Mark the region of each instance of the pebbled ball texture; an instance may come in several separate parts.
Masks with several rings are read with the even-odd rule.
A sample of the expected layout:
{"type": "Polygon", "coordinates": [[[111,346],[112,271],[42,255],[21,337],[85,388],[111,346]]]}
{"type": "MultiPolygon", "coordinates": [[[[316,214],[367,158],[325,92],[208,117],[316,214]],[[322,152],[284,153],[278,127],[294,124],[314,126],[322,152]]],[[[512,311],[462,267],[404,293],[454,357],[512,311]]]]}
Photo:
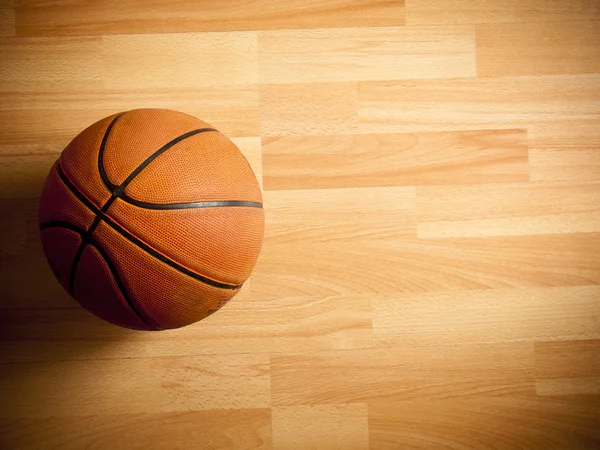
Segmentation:
{"type": "Polygon", "coordinates": [[[264,226],[261,192],[255,176],[243,155],[231,141],[203,121],[179,112],[156,109],[140,109],[110,116],[88,127],[69,144],[51,170],[43,191],[39,211],[42,242],[46,256],[59,282],[85,308],[106,321],[131,329],[156,330],[181,327],[205,318],[220,308],[238,292],[252,271],[260,252],[264,226]]]}

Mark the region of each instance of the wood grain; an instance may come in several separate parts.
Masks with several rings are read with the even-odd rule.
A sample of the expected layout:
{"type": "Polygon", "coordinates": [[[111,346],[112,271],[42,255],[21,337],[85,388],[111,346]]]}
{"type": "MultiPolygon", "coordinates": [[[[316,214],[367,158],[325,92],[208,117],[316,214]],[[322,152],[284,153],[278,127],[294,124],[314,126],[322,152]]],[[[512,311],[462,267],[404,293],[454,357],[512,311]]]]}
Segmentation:
{"type": "Polygon", "coordinates": [[[316,83],[273,85],[261,85],[260,90],[260,102],[261,132],[262,136],[269,136],[344,133],[352,132],[358,130],[357,103],[357,93],[356,82],[347,83],[316,83]]]}
{"type": "Polygon", "coordinates": [[[582,399],[572,399],[521,397],[517,399],[506,397],[489,397],[473,399],[458,399],[414,400],[391,404],[387,402],[369,402],[370,448],[385,449],[409,448],[420,450],[478,448],[492,448],[500,450],[526,450],[559,449],[587,450],[595,447],[600,438],[597,425],[600,414],[600,403],[596,398],[582,399]]]}
{"type": "Polygon", "coordinates": [[[533,182],[524,183],[471,185],[444,187],[419,187],[417,193],[418,204],[416,220],[419,237],[426,238],[499,236],[537,234],[554,234],[578,232],[600,232],[600,185],[593,182],[533,182]]]}
{"type": "Polygon", "coordinates": [[[119,112],[139,108],[159,108],[174,109],[203,118],[229,137],[245,137],[260,136],[259,95],[255,86],[221,86],[189,89],[138,89],[129,91],[119,90],[91,90],[83,92],[64,91],[37,93],[20,92],[4,93],[0,96],[0,125],[3,131],[0,137],[0,153],[9,154],[58,153],[81,131],[89,125],[107,116],[119,112]]]}
{"type": "Polygon", "coordinates": [[[404,2],[400,0],[288,0],[283,3],[264,0],[239,2],[234,0],[226,0],[216,3],[209,0],[185,0],[177,2],[162,3],[146,0],[122,3],[106,0],[73,4],[65,0],[49,4],[41,0],[20,0],[17,9],[17,32],[19,36],[41,36],[140,33],[175,33],[195,31],[220,31],[295,28],[394,26],[404,24],[404,2]]]}
{"type": "Polygon", "coordinates": [[[552,396],[567,395],[600,394],[600,340],[572,340],[563,342],[539,342],[535,344],[536,368],[536,390],[539,395],[548,395],[552,396]]]}
{"type": "MultiPolygon", "coordinates": [[[[88,360],[92,354],[99,359],[115,358],[154,357],[244,354],[265,354],[271,352],[300,352],[307,348],[318,350],[364,348],[372,346],[371,305],[368,297],[344,298],[291,298],[265,301],[253,298],[244,290],[222,309],[222,313],[206,320],[202,326],[156,334],[123,332],[118,334],[114,328],[77,307],[74,301],[65,295],[56,299],[49,296],[34,303],[36,307],[27,307],[22,303],[0,310],[1,335],[0,352],[5,362],[88,360]]],[[[63,294],[57,285],[49,293],[63,294]]],[[[48,275],[47,285],[53,281],[48,275]]]]}
{"type": "Polygon", "coordinates": [[[299,448],[316,450],[342,448],[351,450],[368,448],[369,434],[367,411],[367,404],[345,404],[341,405],[313,405],[283,406],[272,408],[273,445],[277,448],[283,450],[294,450],[299,448]]]}
{"type": "Polygon", "coordinates": [[[29,450],[44,448],[85,449],[98,449],[111,448],[119,450],[143,449],[150,445],[152,449],[167,450],[175,448],[264,449],[271,449],[270,428],[270,409],[240,409],[234,410],[194,411],[176,412],[74,416],[43,418],[0,419],[0,433],[18,449],[29,450]]]}
{"type": "Polygon", "coordinates": [[[587,20],[600,14],[600,6],[595,0],[554,0],[550,2],[543,0],[529,0],[525,2],[516,0],[497,0],[493,2],[486,0],[407,0],[406,9],[406,20],[408,25],[445,25],[483,23],[544,23],[553,21],[572,20],[587,20]]]}
{"type": "Polygon", "coordinates": [[[345,243],[349,237],[359,240],[397,239],[417,236],[414,215],[416,198],[415,187],[391,187],[360,189],[340,189],[266,192],[265,201],[271,206],[266,218],[266,237],[271,246],[294,243],[300,241],[307,245],[314,245],[332,243],[345,243]],[[360,205],[360,214],[355,210],[360,205]]]}
{"type": "Polygon", "coordinates": [[[2,57],[0,65],[1,92],[44,91],[70,90],[97,89],[102,86],[102,58],[101,53],[102,39],[98,37],[73,37],[75,38],[22,39],[0,38],[0,53],[2,57]]]}
{"type": "Polygon", "coordinates": [[[491,129],[510,129],[527,128],[531,147],[573,148],[582,145],[599,145],[600,137],[596,132],[600,124],[600,75],[564,75],[560,77],[544,76],[486,78],[475,79],[362,82],[358,83],[358,114],[362,132],[381,133],[491,129]]]}
{"type": "Polygon", "coordinates": [[[61,361],[10,363],[2,363],[2,376],[1,393],[5,403],[0,416],[6,418],[43,417],[78,415],[134,413],[144,413],[148,411],[165,412],[225,409],[263,408],[269,406],[269,355],[242,355],[212,355],[159,358],[94,359],[77,361],[61,361]],[[73,394],[73,386],[79,387],[73,394]]]}
{"type": "Polygon", "coordinates": [[[10,449],[328,449],[579,450],[600,448],[600,52],[600,3],[595,0],[287,0],[283,1],[7,0],[0,2],[0,399],[0,447],[10,449]],[[115,327],[84,311],[58,284],[42,252],[37,221],[38,201],[47,172],[64,147],[85,127],[109,115],[137,108],[169,108],[202,118],[233,140],[248,160],[264,190],[265,229],[263,249],[252,276],[233,300],[207,319],[182,329],[147,334],[115,327]]]}
{"type": "MultiPolygon", "coordinates": [[[[593,20],[570,22],[562,21],[554,22],[534,23],[486,24],[477,26],[477,72],[480,77],[530,75],[595,73],[600,71],[600,22],[593,20]],[[519,51],[514,52],[517,44],[519,51]]],[[[595,18],[600,20],[600,11],[595,18]]]]}
{"type": "Polygon", "coordinates": [[[259,32],[259,70],[261,83],[295,83],[427,78],[454,78],[475,76],[475,42],[474,29],[469,26],[451,28],[447,27],[441,28],[432,27],[410,28],[402,27],[373,28],[309,30],[259,32]]]}
{"type": "Polygon", "coordinates": [[[345,242],[320,243],[299,245],[278,244],[271,247],[268,234],[262,255],[255,269],[253,281],[249,288],[253,295],[269,298],[308,296],[327,296],[382,293],[415,293],[524,287],[576,286],[597,284],[600,279],[600,262],[597,257],[600,246],[600,233],[575,233],[556,235],[502,236],[481,238],[409,239],[392,239],[370,238],[368,234],[354,237],[351,247],[345,242]]]}
{"type": "Polygon", "coordinates": [[[0,37],[11,37],[15,35],[15,16],[13,0],[5,0],[0,3],[0,37]]]}
{"type": "Polygon", "coordinates": [[[363,350],[277,355],[271,356],[271,371],[272,403],[278,405],[359,403],[367,401],[382,401],[390,405],[405,400],[424,399],[529,396],[534,394],[533,348],[531,343],[487,344],[466,344],[447,348],[417,347],[396,347],[393,352],[383,348],[363,350]],[[489,369],[491,363],[496,369],[493,374],[489,369]]]}
{"type": "MultiPolygon", "coordinates": [[[[543,341],[593,339],[600,337],[600,329],[597,322],[600,305],[600,289],[595,286],[501,289],[413,295],[380,295],[373,297],[373,334],[376,341],[392,346],[401,345],[434,345],[441,342],[449,344],[470,342],[474,343],[528,341],[543,341]]],[[[553,361],[548,363],[548,367],[555,367],[553,361]]]]}
{"type": "Polygon", "coordinates": [[[583,146],[577,149],[570,149],[562,148],[558,149],[546,148],[530,149],[529,154],[529,159],[531,170],[531,179],[535,181],[556,181],[561,180],[582,181],[584,180],[595,181],[600,179],[600,161],[596,150],[583,146]]]}
{"type": "Polygon", "coordinates": [[[241,32],[224,34],[215,33],[207,34],[175,34],[155,35],[109,36],[102,38],[103,66],[103,86],[110,89],[135,89],[140,86],[150,89],[161,88],[190,88],[208,86],[221,86],[252,85],[257,83],[257,38],[255,32],[241,32]],[[215,55],[219,55],[220,64],[213,64],[215,55]]]}
{"type": "Polygon", "coordinates": [[[266,176],[264,189],[302,189],[415,185],[451,185],[455,184],[524,181],[529,180],[528,149],[527,136],[524,130],[480,130],[468,132],[412,133],[389,134],[294,136],[267,138],[263,140],[263,163],[266,176]]]}

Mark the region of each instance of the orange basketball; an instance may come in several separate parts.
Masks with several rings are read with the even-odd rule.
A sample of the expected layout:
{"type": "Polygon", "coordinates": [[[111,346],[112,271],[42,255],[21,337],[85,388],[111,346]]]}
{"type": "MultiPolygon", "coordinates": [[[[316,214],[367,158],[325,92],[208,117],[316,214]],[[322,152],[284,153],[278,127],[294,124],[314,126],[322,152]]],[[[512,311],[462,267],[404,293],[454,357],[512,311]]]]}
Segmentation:
{"type": "Polygon", "coordinates": [[[252,271],[260,251],[264,225],[261,191],[253,172],[243,155],[231,141],[205,122],[183,113],[157,109],[145,109],[125,112],[108,117],[88,127],[68,145],[50,171],[41,199],[39,214],[42,242],[46,256],[59,282],[82,306],[101,318],[117,325],[140,330],[157,330],[181,327],[202,319],[219,309],[238,292],[252,271]]]}

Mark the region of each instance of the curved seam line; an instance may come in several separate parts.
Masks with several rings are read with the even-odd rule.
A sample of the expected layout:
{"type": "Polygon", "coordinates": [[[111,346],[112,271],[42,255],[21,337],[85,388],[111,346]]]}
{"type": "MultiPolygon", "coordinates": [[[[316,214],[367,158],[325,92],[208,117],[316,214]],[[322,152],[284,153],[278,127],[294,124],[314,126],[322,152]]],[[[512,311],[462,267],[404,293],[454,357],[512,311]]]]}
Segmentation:
{"type": "Polygon", "coordinates": [[[105,262],[115,281],[120,292],[133,313],[143,322],[150,327],[157,328],[154,324],[149,321],[142,315],[141,311],[129,297],[126,290],[125,286],[120,277],[117,269],[108,256],[104,249],[100,246],[98,242],[94,240],[90,240],[88,244],[96,249],[105,262]]]}
{"type": "MultiPolygon", "coordinates": [[[[114,229],[139,248],[153,255],[166,264],[183,273],[208,285],[225,289],[235,290],[241,288],[244,284],[230,284],[211,279],[192,270],[173,260],[131,233],[124,227],[98,208],[73,184],[69,185],[61,179],[65,185],[75,196],[79,200],[93,212],[102,217],[103,220],[114,229]],[[142,246],[134,241],[138,241],[142,246]]],[[[57,168],[60,168],[60,164],[57,163],[57,168]]],[[[59,169],[59,175],[63,171],[59,169]]]]}
{"type": "Polygon", "coordinates": [[[53,228],[64,228],[79,234],[80,235],[84,235],[85,231],[74,225],[69,222],[63,221],[48,221],[40,224],[40,228],[42,231],[46,229],[53,228]]]}
{"type": "Polygon", "coordinates": [[[128,240],[138,247],[166,264],[183,273],[208,285],[224,289],[235,290],[240,289],[244,284],[235,285],[214,280],[198,273],[174,261],[139,238],[128,231],[122,226],[106,215],[104,219],[107,225],[108,225],[128,240]]]}
{"type": "Polygon", "coordinates": [[[71,192],[86,206],[93,212],[97,215],[101,211],[99,207],[80,190],[63,170],[59,159],[56,163],[56,169],[60,179],[71,192]]]}
{"type": "Polygon", "coordinates": [[[201,133],[210,132],[219,132],[212,128],[199,128],[201,129],[196,129],[183,134],[173,139],[161,147],[149,156],[132,171],[121,184],[116,187],[113,192],[114,195],[120,196],[131,181],[132,181],[149,165],[162,154],[179,143],[188,138],[201,133]]]}
{"type": "Polygon", "coordinates": [[[103,165],[103,161],[104,153],[107,141],[112,128],[119,118],[123,116],[126,112],[117,115],[110,123],[105,131],[99,150],[97,162],[98,162],[98,170],[101,179],[106,188],[112,193],[112,192],[117,186],[110,181],[103,165]]]}

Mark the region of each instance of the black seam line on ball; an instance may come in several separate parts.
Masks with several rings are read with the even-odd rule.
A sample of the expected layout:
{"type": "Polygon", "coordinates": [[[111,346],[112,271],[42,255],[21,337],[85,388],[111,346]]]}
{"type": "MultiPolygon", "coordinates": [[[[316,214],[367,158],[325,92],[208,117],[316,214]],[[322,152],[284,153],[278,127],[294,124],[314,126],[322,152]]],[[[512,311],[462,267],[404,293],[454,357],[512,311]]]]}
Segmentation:
{"type": "Polygon", "coordinates": [[[190,270],[184,267],[162,254],[153,249],[130,233],[112,220],[102,211],[96,206],[68,180],[62,171],[59,164],[57,164],[57,169],[61,178],[69,190],[86,206],[93,212],[124,237],[143,250],[175,269],[205,284],[222,289],[236,290],[241,288],[244,284],[231,284],[219,282],[205,277],[190,270]]]}
{"type": "Polygon", "coordinates": [[[172,203],[152,203],[139,201],[127,196],[121,195],[120,199],[135,206],[145,209],[158,210],[190,209],[197,208],[235,207],[249,207],[262,209],[263,207],[262,203],[247,201],[204,201],[194,202],[172,203]]]}
{"type": "Polygon", "coordinates": [[[153,328],[157,328],[152,324],[142,315],[141,311],[127,294],[126,289],[119,275],[116,266],[112,262],[108,255],[100,245],[94,240],[90,240],[88,243],[90,246],[95,248],[104,260],[109,269],[110,272],[116,283],[118,288],[126,302],[134,314],[143,322],[147,325],[153,328]]]}
{"type": "Polygon", "coordinates": [[[104,168],[103,163],[104,152],[109,135],[113,127],[117,120],[126,113],[121,113],[114,118],[110,123],[105,132],[103,136],[99,150],[98,157],[98,170],[101,178],[104,184],[108,190],[112,192],[116,187],[115,185],[110,182],[104,168]]]}
{"type": "Polygon", "coordinates": [[[93,222],[85,233],[81,237],[81,242],[79,246],[76,254],[74,258],[71,266],[69,284],[69,290],[72,295],[74,295],[74,290],[75,278],[79,262],[82,256],[83,252],[89,243],[92,235],[94,231],[102,219],[101,215],[97,215],[93,222]]]}
{"type": "MultiPolygon", "coordinates": [[[[107,188],[110,184],[113,195],[120,197],[129,183],[143,170],[159,156],[180,142],[188,138],[201,133],[210,132],[219,132],[215,129],[211,128],[202,128],[187,132],[175,138],[164,145],[149,156],[129,174],[129,176],[118,186],[113,185],[108,179],[106,173],[104,173],[105,178],[104,182],[107,188]]],[[[99,152],[99,170],[104,171],[103,162],[104,148],[101,155],[99,152]]]]}
{"type": "Polygon", "coordinates": [[[172,147],[178,143],[188,138],[197,134],[208,132],[219,132],[212,128],[202,128],[187,132],[172,140],[156,151],[147,158],[135,169],[131,173],[121,184],[117,189],[121,191],[125,189],[130,182],[144,169],[153,161],[159,156],[172,147]]]}
{"type": "MultiPolygon", "coordinates": [[[[143,317],[133,301],[128,297],[127,292],[115,266],[99,243],[91,239],[88,244],[97,250],[106,263],[115,281],[125,300],[135,314],[145,323],[149,326],[156,328],[155,326],[150,323],[143,317]]],[[[78,227],[66,221],[49,221],[40,225],[41,230],[45,230],[55,228],[67,229],[83,236],[86,232],[78,227]]]]}
{"type": "Polygon", "coordinates": [[[241,288],[242,284],[237,285],[219,282],[203,276],[186,268],[167,257],[161,253],[155,250],[120,226],[110,219],[109,217],[105,216],[104,221],[112,228],[128,240],[157,259],[177,270],[205,284],[222,289],[236,290],[241,288]]]}
{"type": "Polygon", "coordinates": [[[62,228],[70,230],[82,236],[86,231],[68,222],[64,221],[48,221],[40,225],[40,228],[42,231],[47,229],[54,228],[62,228]]]}
{"type": "Polygon", "coordinates": [[[56,165],[56,169],[59,176],[63,182],[72,193],[86,206],[93,212],[96,214],[100,213],[100,209],[85,196],[69,179],[65,174],[59,162],[56,165]]]}

